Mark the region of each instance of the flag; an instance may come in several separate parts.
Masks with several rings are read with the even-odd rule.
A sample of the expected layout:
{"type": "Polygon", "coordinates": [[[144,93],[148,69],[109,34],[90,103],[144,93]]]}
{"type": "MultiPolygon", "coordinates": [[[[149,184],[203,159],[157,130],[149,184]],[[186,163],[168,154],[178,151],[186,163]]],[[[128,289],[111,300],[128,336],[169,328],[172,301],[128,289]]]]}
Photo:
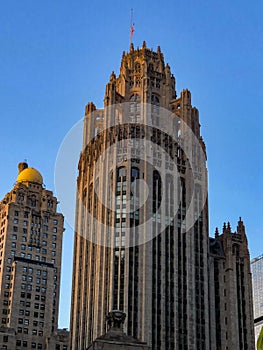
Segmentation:
{"type": "Polygon", "coordinates": [[[134,23],[131,24],[130,34],[131,40],[132,38],[132,37],[134,33],[135,29],[134,31],[134,23]]]}

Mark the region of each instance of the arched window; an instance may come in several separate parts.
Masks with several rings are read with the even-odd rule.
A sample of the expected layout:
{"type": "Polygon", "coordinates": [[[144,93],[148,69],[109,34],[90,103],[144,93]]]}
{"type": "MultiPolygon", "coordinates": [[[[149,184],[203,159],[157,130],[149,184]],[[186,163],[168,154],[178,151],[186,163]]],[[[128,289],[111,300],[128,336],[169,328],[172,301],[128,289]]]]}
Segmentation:
{"type": "Polygon", "coordinates": [[[137,94],[133,94],[130,99],[130,118],[132,122],[139,122],[140,120],[140,96],[137,94]]]}
{"type": "Polygon", "coordinates": [[[132,167],[131,170],[131,181],[133,182],[134,180],[139,178],[139,169],[135,167],[132,167]]]}
{"type": "Polygon", "coordinates": [[[157,212],[161,204],[162,194],[162,183],[160,173],[156,170],[154,170],[153,173],[153,191],[152,196],[153,201],[152,210],[154,214],[157,212]]]}
{"type": "Polygon", "coordinates": [[[160,105],[160,101],[158,97],[156,95],[152,95],[151,98],[151,105],[152,121],[153,125],[154,125],[158,126],[159,124],[160,105]]]}
{"type": "Polygon", "coordinates": [[[125,167],[119,167],[118,170],[118,178],[123,177],[127,176],[126,175],[126,171],[125,167]]]}
{"type": "Polygon", "coordinates": [[[141,67],[140,63],[136,62],[138,63],[135,63],[135,74],[140,74],[141,72],[141,67]]]}

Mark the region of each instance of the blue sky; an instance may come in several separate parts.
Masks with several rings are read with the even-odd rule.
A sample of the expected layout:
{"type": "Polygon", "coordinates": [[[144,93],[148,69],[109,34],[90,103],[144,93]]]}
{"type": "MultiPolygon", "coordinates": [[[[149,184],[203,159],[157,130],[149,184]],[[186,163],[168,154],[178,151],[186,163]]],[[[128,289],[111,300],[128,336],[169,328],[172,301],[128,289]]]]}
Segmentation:
{"type": "MultiPolygon", "coordinates": [[[[258,0],[251,3],[242,0],[226,1],[169,0],[162,4],[158,1],[74,1],[63,0],[39,2],[26,0],[2,2],[0,13],[0,97],[1,109],[0,147],[1,165],[0,198],[11,189],[16,179],[18,162],[27,159],[28,163],[42,172],[47,188],[54,190],[54,169],[57,152],[64,137],[74,124],[82,118],[86,102],[92,101],[99,107],[103,106],[105,86],[113,69],[118,74],[122,52],[129,49],[130,10],[133,6],[135,23],[134,46],[141,46],[144,39],[149,47],[155,49],[160,46],[177,80],[177,91],[187,88],[192,92],[192,103],[199,109],[202,134],[207,145],[209,180],[210,236],[217,226],[222,227],[224,221],[229,221],[235,229],[239,216],[243,218],[247,231],[251,258],[263,253],[262,221],[262,167],[263,125],[261,103],[263,99],[263,24],[262,19],[263,3],[258,0]]],[[[60,327],[69,327],[71,268],[73,241],[72,230],[68,226],[64,235],[60,327]]]]}

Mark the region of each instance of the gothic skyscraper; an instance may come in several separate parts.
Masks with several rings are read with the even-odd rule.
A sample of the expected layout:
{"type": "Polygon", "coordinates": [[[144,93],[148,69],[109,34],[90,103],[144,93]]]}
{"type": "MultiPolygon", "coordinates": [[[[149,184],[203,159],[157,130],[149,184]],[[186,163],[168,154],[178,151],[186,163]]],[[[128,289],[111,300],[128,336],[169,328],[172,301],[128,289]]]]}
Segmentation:
{"type": "Polygon", "coordinates": [[[93,340],[106,332],[106,315],[115,308],[124,311],[127,315],[124,327],[126,333],[144,341],[154,350],[169,350],[178,349],[189,350],[216,349],[215,336],[211,338],[211,322],[210,295],[209,266],[209,244],[208,221],[206,153],[205,145],[201,136],[198,110],[192,106],[190,90],[184,90],[177,96],[175,79],[158,46],[157,52],[147,48],[145,42],[141,48],[136,49],[131,45],[129,53],[123,53],[119,75],[111,74],[104,98],[104,110],[98,110],[93,103],[87,103],[84,124],[83,147],[78,166],[77,194],[71,311],[71,350],[82,350],[89,346],[93,340]]]}

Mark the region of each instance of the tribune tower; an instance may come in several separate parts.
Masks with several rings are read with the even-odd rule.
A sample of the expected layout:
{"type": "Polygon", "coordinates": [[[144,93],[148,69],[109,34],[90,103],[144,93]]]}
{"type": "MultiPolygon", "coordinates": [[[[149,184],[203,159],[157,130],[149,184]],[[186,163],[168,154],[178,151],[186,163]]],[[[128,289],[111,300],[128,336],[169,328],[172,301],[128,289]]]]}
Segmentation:
{"type": "Polygon", "coordinates": [[[207,270],[208,240],[207,177],[205,162],[205,146],[201,136],[198,111],[191,103],[191,92],[185,89],[177,97],[175,80],[159,46],[156,52],[147,48],[145,42],[141,48],[136,49],[131,45],[129,53],[123,53],[119,76],[112,73],[106,88],[103,110],[98,110],[92,102],[87,105],[84,126],[83,149],[80,157],[79,164],[75,233],[73,285],[71,311],[71,350],[83,349],[90,345],[92,340],[106,332],[106,314],[115,309],[123,310],[127,315],[125,330],[128,334],[147,342],[154,349],[209,349],[208,275],[207,270]],[[163,125],[163,110],[170,115],[163,125]],[[147,184],[140,189],[140,181],[147,184]],[[150,141],[149,154],[145,151],[150,141]],[[145,114],[149,122],[145,123],[145,114]]]}

